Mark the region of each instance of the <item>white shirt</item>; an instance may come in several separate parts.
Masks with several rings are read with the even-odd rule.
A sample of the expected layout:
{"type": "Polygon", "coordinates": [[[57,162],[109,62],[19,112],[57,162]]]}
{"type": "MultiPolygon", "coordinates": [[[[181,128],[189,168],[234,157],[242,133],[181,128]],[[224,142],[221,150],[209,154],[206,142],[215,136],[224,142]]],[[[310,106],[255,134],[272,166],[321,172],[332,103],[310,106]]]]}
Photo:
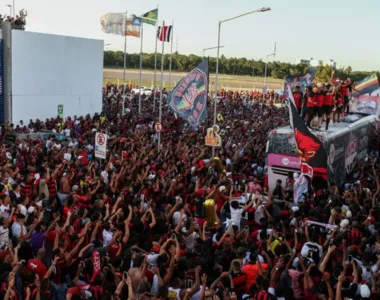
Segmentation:
{"type": "Polygon", "coordinates": [[[103,236],[103,247],[109,246],[108,245],[110,242],[113,236],[113,233],[104,229],[103,230],[102,234],[103,236]]]}
{"type": "Polygon", "coordinates": [[[10,242],[9,237],[9,229],[7,228],[2,227],[4,226],[0,226],[0,248],[1,248],[6,244],[10,242]]]}
{"type": "Polygon", "coordinates": [[[240,230],[240,225],[243,211],[245,211],[241,208],[235,209],[230,205],[231,219],[233,225],[237,225],[239,228],[240,230]]]}
{"type": "MultiPolygon", "coordinates": [[[[12,236],[15,237],[19,238],[21,235],[21,226],[17,221],[13,223],[11,228],[12,236]]],[[[25,226],[23,225],[22,224],[23,228],[23,232],[25,236],[27,234],[27,230],[25,226]]]]}
{"type": "MultiPolygon", "coordinates": [[[[179,222],[180,217],[180,213],[181,212],[177,211],[173,214],[173,218],[174,226],[177,226],[179,222]]],[[[182,221],[183,219],[182,225],[185,226],[187,219],[187,218],[186,214],[183,214],[182,221]]]]}
{"type": "Polygon", "coordinates": [[[24,205],[20,204],[19,206],[20,210],[20,214],[21,213],[26,217],[28,217],[28,213],[27,209],[24,205]]]}
{"type": "Polygon", "coordinates": [[[0,214],[3,218],[4,216],[4,219],[8,219],[10,215],[10,211],[11,212],[9,204],[7,205],[9,206],[5,206],[3,203],[0,207],[0,214]]]}
{"type": "Polygon", "coordinates": [[[69,145],[68,146],[72,148],[76,148],[78,144],[78,142],[76,141],[70,141],[69,145]]]}

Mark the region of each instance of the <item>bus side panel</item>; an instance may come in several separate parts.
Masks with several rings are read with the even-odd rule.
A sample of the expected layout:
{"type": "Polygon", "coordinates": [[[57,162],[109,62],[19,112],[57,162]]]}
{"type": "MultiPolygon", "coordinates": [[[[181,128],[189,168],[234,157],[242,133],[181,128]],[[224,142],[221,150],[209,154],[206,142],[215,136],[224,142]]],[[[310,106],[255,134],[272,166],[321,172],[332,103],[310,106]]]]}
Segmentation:
{"type": "Polygon", "coordinates": [[[345,134],[338,137],[334,138],[334,140],[328,140],[325,146],[328,156],[328,180],[331,182],[335,182],[339,186],[344,183],[346,178],[345,159],[345,150],[347,146],[347,136],[350,134],[345,134]]]}
{"type": "Polygon", "coordinates": [[[367,156],[368,152],[369,140],[372,130],[374,119],[363,123],[342,135],[334,138],[334,140],[328,140],[325,146],[328,154],[329,166],[329,180],[334,181],[339,186],[345,182],[347,175],[351,173],[358,162],[363,160],[367,156]]]}

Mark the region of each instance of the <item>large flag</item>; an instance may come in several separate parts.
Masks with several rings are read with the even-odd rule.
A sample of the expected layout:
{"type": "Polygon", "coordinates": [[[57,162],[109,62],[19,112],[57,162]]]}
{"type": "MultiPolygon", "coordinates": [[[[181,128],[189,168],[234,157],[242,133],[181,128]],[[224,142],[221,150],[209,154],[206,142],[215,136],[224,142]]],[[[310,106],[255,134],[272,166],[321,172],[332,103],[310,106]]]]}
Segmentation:
{"type": "Polygon", "coordinates": [[[124,35],[124,25],[126,20],[126,16],[125,14],[115,13],[110,13],[106,14],[101,17],[101,21],[102,31],[108,34],[124,35]]]}
{"type": "Polygon", "coordinates": [[[289,100],[289,110],[291,118],[290,119],[291,124],[294,131],[296,145],[297,149],[301,162],[301,173],[307,175],[311,177],[321,177],[327,181],[328,164],[328,160],[327,153],[322,143],[314,134],[310,132],[305,123],[300,117],[296,108],[293,101],[289,100]]]}
{"type": "Polygon", "coordinates": [[[108,34],[125,35],[129,36],[140,37],[140,33],[142,21],[141,17],[132,16],[128,16],[128,18],[125,14],[115,13],[109,13],[102,16],[101,21],[102,31],[108,34]]]}
{"type": "Polygon", "coordinates": [[[172,26],[159,26],[158,29],[157,34],[157,38],[161,41],[170,42],[172,30],[172,26]]]}
{"type": "Polygon", "coordinates": [[[195,129],[201,122],[207,118],[207,102],[209,65],[207,59],[202,61],[199,65],[179,81],[175,88],[169,93],[167,99],[170,109],[176,114],[180,116],[190,124],[195,129]]]}
{"type": "Polygon", "coordinates": [[[285,79],[284,96],[286,100],[289,96],[286,87],[287,84],[289,86],[291,90],[295,88],[296,86],[300,86],[302,94],[303,93],[304,93],[306,87],[312,85],[317,69],[316,67],[312,67],[304,74],[292,75],[288,75],[285,79]]]}
{"type": "Polygon", "coordinates": [[[158,8],[155,9],[150,11],[144,14],[143,15],[142,17],[143,23],[154,25],[156,25],[156,24],[158,17],[158,8]]]}
{"type": "Polygon", "coordinates": [[[140,34],[142,22],[142,19],[139,17],[134,16],[132,17],[127,19],[126,22],[125,35],[130,36],[139,37],[140,39],[140,34]]]}
{"type": "Polygon", "coordinates": [[[361,81],[354,84],[355,91],[353,91],[352,96],[352,101],[350,101],[350,112],[356,112],[368,114],[372,114],[378,116],[379,116],[380,112],[380,88],[378,75],[375,73],[365,78],[361,81]]]}

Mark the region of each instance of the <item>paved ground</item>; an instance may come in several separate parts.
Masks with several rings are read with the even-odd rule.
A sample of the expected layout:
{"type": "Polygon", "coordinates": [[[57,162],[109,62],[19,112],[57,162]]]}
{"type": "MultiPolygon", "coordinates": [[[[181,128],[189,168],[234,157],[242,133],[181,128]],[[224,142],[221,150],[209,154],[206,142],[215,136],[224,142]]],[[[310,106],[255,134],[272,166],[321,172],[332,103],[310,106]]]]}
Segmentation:
{"type": "MultiPolygon", "coordinates": [[[[223,75],[219,75],[219,81],[222,88],[243,89],[262,89],[264,85],[263,78],[257,77],[223,75]]],[[[121,83],[123,79],[123,69],[104,69],[104,82],[110,82],[117,83],[117,82],[121,83]]],[[[126,72],[126,81],[134,85],[139,84],[139,70],[128,70],[126,72]]],[[[153,85],[154,75],[154,71],[143,71],[142,78],[143,85],[149,86],[153,85]]],[[[269,89],[282,89],[283,85],[283,80],[273,79],[270,78],[265,82],[269,89]]],[[[175,85],[184,75],[186,73],[176,73],[172,72],[171,79],[171,85],[175,85]]],[[[163,76],[164,86],[168,88],[169,78],[169,72],[164,72],[163,76]]],[[[210,74],[210,84],[214,85],[215,76],[214,74],[210,74]]],[[[158,71],[156,77],[157,84],[159,85],[160,81],[160,71],[158,71]]]]}

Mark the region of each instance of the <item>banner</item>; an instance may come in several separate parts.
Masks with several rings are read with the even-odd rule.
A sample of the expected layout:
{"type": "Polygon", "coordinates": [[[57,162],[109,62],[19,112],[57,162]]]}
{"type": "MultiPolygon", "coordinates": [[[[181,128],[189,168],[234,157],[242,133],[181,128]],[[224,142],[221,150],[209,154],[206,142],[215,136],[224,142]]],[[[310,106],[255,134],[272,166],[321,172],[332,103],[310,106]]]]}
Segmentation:
{"type": "Polygon", "coordinates": [[[288,91],[286,87],[287,86],[289,86],[292,91],[296,86],[300,86],[302,94],[303,93],[304,93],[306,87],[312,85],[317,69],[316,67],[312,67],[304,74],[294,75],[290,75],[286,76],[285,80],[284,91],[284,95],[285,99],[288,99],[288,91]]]}
{"type": "Polygon", "coordinates": [[[155,26],[158,18],[158,8],[155,9],[150,11],[144,14],[143,13],[142,19],[143,23],[150,24],[155,26]]]}
{"type": "Polygon", "coordinates": [[[106,14],[101,17],[101,21],[102,31],[105,33],[109,34],[124,35],[124,23],[126,19],[126,15],[125,14],[115,13],[109,13],[107,14],[106,14]]]}
{"type": "Polygon", "coordinates": [[[140,37],[140,35],[142,20],[140,17],[132,16],[127,17],[125,14],[115,13],[109,13],[102,16],[101,21],[102,31],[108,34],[125,35],[129,36],[140,37]]]}
{"type": "Polygon", "coordinates": [[[350,103],[350,112],[355,112],[374,115],[379,116],[380,112],[380,89],[378,77],[376,73],[374,73],[356,84],[354,87],[357,90],[352,93],[352,100],[350,103]]]}
{"type": "Polygon", "coordinates": [[[289,113],[291,117],[290,120],[292,127],[294,130],[295,142],[297,149],[301,162],[301,173],[307,175],[311,177],[316,176],[321,177],[327,179],[328,164],[328,160],[327,153],[322,143],[315,135],[310,132],[305,123],[300,117],[296,108],[292,101],[289,101],[289,113]]]}
{"type": "Polygon", "coordinates": [[[220,129],[218,125],[214,125],[212,128],[208,128],[207,130],[207,134],[205,138],[205,145],[207,146],[216,147],[220,147],[221,145],[221,138],[219,134],[220,129]]]}
{"type": "Polygon", "coordinates": [[[209,71],[208,60],[206,59],[179,81],[175,88],[168,94],[168,104],[171,110],[189,123],[192,127],[196,128],[200,123],[207,118],[207,105],[208,75],[209,71]]]}

